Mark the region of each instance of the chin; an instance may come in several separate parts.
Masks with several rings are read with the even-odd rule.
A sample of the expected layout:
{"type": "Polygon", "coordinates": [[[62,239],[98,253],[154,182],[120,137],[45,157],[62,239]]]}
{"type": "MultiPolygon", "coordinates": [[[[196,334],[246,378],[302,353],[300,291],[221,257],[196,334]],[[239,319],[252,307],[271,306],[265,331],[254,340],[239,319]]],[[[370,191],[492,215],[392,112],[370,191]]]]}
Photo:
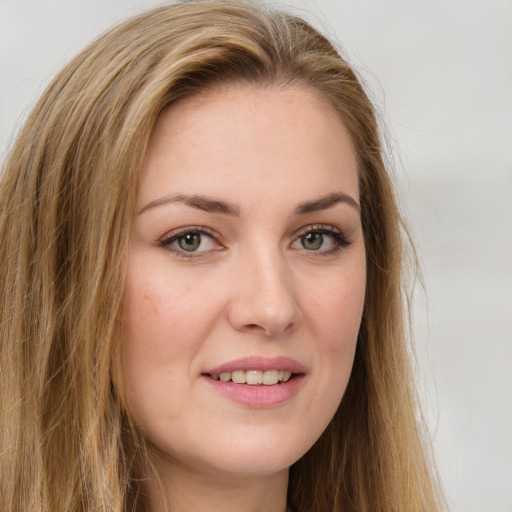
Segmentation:
{"type": "Polygon", "coordinates": [[[203,467],[198,469],[215,472],[216,475],[223,474],[242,477],[249,476],[253,477],[260,476],[262,477],[269,476],[288,470],[291,465],[299,458],[295,454],[273,453],[269,453],[264,450],[257,450],[256,453],[238,454],[234,456],[222,456],[210,461],[203,460],[203,467]]]}
{"type": "Polygon", "coordinates": [[[310,443],[305,443],[303,439],[288,435],[264,435],[260,427],[257,431],[245,432],[241,435],[217,436],[209,438],[207,443],[184,443],[179,451],[169,449],[164,446],[158,446],[158,459],[164,463],[178,464],[187,466],[193,471],[205,474],[214,473],[218,476],[222,474],[234,476],[269,476],[285,471],[300,458],[304,455],[317,438],[312,439],[310,443]]]}

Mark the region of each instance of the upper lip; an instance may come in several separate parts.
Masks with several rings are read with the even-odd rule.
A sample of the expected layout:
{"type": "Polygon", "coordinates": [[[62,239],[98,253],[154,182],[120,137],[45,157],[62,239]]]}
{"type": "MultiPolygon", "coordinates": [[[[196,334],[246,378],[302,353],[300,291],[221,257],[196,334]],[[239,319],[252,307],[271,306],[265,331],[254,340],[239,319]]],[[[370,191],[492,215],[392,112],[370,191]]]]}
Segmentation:
{"type": "Polygon", "coordinates": [[[256,356],[251,356],[238,359],[222,364],[219,366],[209,369],[203,372],[204,374],[213,375],[218,375],[224,372],[231,372],[245,370],[267,371],[272,370],[280,370],[289,371],[294,374],[304,373],[305,369],[303,365],[297,361],[291,358],[283,356],[280,357],[268,358],[256,356]]]}

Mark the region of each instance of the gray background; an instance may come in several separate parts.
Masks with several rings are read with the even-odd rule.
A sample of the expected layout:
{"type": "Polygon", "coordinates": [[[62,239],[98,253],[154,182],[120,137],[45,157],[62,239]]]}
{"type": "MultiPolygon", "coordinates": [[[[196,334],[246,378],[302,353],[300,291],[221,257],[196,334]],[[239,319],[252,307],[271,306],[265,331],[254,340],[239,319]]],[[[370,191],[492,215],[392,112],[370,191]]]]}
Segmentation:
{"type": "MultiPolygon", "coordinates": [[[[415,334],[418,359],[418,380],[442,478],[454,512],[512,512],[512,107],[512,0],[298,0],[287,2],[342,44],[344,51],[369,86],[389,132],[401,200],[422,262],[425,291],[416,291],[415,334]]],[[[44,87],[64,63],[95,36],[117,21],[164,2],[150,0],[0,0],[0,155],[2,159],[13,134],[44,87]]]]}

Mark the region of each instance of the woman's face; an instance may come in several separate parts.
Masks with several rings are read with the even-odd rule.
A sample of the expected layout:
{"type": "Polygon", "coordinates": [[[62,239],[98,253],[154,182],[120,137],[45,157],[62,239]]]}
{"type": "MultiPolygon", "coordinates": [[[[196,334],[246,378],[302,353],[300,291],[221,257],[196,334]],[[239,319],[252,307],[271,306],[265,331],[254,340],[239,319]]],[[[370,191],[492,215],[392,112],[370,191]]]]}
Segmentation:
{"type": "Polygon", "coordinates": [[[308,89],[239,87],[185,99],[163,112],[154,128],[142,170],[137,213],[133,229],[125,295],[125,320],[122,360],[129,410],[133,420],[164,464],[201,471],[247,474],[272,474],[287,468],[309,449],[329,423],[342,398],[351,371],[364,301],[366,271],[355,153],[343,122],[308,89]]]}

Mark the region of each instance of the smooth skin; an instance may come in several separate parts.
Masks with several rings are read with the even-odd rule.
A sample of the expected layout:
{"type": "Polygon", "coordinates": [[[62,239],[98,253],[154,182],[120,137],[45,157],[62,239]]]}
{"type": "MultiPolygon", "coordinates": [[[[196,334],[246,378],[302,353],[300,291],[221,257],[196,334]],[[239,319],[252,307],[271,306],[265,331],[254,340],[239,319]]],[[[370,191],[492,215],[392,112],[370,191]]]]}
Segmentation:
{"type": "Polygon", "coordinates": [[[164,511],[164,501],[173,512],[210,511],[285,512],[288,468],[314,444],[338,408],[350,375],[363,308],[366,276],[365,251],[360,214],[356,158],[351,139],[341,119],[312,91],[306,88],[246,86],[242,84],[187,98],[167,108],[158,118],[141,172],[138,211],[133,228],[125,294],[125,315],[122,362],[129,412],[148,442],[149,449],[160,476],[162,487],[148,484],[153,512],[164,511]],[[261,407],[240,404],[216,391],[205,371],[242,357],[282,357],[292,358],[305,368],[297,394],[278,404],[261,407]]]}

